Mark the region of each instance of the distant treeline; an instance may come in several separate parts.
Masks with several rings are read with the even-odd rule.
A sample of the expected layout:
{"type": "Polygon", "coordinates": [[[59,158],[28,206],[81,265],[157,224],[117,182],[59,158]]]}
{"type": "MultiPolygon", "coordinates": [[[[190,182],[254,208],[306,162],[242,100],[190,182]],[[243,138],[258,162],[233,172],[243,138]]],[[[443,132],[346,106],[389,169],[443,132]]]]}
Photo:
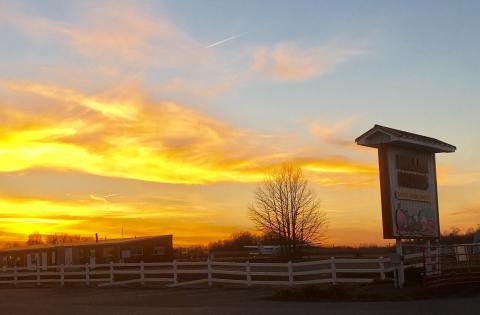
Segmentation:
{"type": "MultiPolygon", "coordinates": [[[[177,249],[179,255],[205,256],[209,252],[219,252],[238,251],[245,250],[245,246],[254,246],[259,244],[266,245],[278,245],[277,237],[270,235],[266,235],[256,234],[248,232],[233,233],[229,239],[221,240],[208,244],[208,246],[197,246],[181,248],[177,249]]],[[[91,236],[64,233],[46,234],[34,233],[29,234],[25,243],[18,242],[8,243],[8,247],[13,247],[25,245],[50,245],[68,243],[73,243],[93,241],[95,238],[91,236]]],[[[471,243],[475,241],[475,235],[480,238],[480,224],[475,228],[470,228],[464,231],[458,228],[454,227],[449,230],[442,233],[440,239],[440,244],[450,244],[471,243]]],[[[388,247],[390,246],[360,246],[354,248],[362,248],[379,249],[388,247]]],[[[424,243],[423,239],[416,241],[412,241],[409,243],[424,243]]],[[[346,246],[342,246],[341,248],[347,249],[352,247],[346,246]]],[[[338,251],[341,247],[335,247],[338,251]]],[[[326,246],[325,249],[331,246],[326,246]]]]}
{"type": "Polygon", "coordinates": [[[44,235],[37,232],[35,232],[28,235],[27,242],[26,240],[27,245],[41,245],[43,244],[50,245],[68,243],[74,243],[92,241],[95,239],[91,236],[74,235],[65,233],[60,233],[44,235]]]}
{"type": "Polygon", "coordinates": [[[448,231],[444,232],[441,236],[440,243],[452,244],[471,243],[475,241],[475,235],[476,235],[480,234],[480,224],[475,228],[470,228],[463,232],[459,228],[455,227],[452,228],[448,231]]]}
{"type": "Polygon", "coordinates": [[[250,232],[242,232],[236,233],[231,235],[230,239],[224,240],[220,240],[209,244],[207,248],[211,251],[233,251],[240,250],[244,249],[244,246],[254,246],[259,244],[268,245],[274,245],[278,243],[275,237],[271,235],[260,235],[254,234],[250,232]]]}
{"type": "MultiPolygon", "coordinates": [[[[273,236],[258,235],[250,232],[240,232],[232,235],[229,239],[216,241],[208,245],[208,250],[216,252],[229,251],[234,251],[243,250],[245,246],[250,246],[259,244],[268,245],[278,245],[277,239],[273,236]]],[[[477,233],[480,233],[480,224],[475,228],[470,228],[464,231],[455,227],[442,233],[440,239],[440,243],[445,244],[451,244],[470,243],[474,242],[474,238],[477,233]]],[[[384,246],[358,246],[352,247],[348,246],[336,247],[338,251],[341,248],[348,249],[348,248],[376,250],[391,247],[386,245],[384,246]]],[[[424,243],[423,239],[417,241],[413,241],[410,243],[424,243]]],[[[323,248],[331,248],[327,246],[323,248]]]]}

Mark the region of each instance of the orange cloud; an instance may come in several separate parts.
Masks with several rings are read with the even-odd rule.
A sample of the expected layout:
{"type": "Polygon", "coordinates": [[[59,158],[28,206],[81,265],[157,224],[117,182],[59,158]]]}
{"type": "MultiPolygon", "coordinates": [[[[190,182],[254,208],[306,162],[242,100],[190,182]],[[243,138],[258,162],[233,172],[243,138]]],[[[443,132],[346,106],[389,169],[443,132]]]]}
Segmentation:
{"type": "Polygon", "coordinates": [[[117,97],[119,98],[102,99],[102,97],[91,97],[69,89],[46,85],[33,83],[25,83],[3,82],[0,81],[0,84],[6,88],[23,92],[29,92],[65,103],[74,103],[95,111],[100,113],[110,118],[119,119],[134,119],[137,112],[137,108],[134,104],[135,100],[127,99],[133,95],[117,97]]]}
{"type": "Polygon", "coordinates": [[[291,42],[277,44],[272,47],[259,47],[254,54],[252,68],[274,78],[282,80],[303,80],[329,73],[336,67],[348,61],[352,58],[362,53],[358,50],[340,48],[327,46],[321,47],[302,47],[295,43],[291,42]]]}
{"type": "Polygon", "coordinates": [[[352,162],[347,159],[333,156],[306,156],[300,153],[303,149],[284,140],[279,144],[282,135],[263,135],[235,128],[227,124],[172,102],[150,102],[140,97],[138,92],[124,92],[120,95],[91,95],[55,86],[29,83],[3,82],[0,86],[21,94],[32,94],[51,101],[50,107],[59,109],[47,119],[38,119],[38,114],[31,114],[27,111],[8,111],[0,114],[4,120],[12,122],[0,130],[0,171],[7,172],[18,171],[40,167],[76,170],[97,175],[128,178],[165,183],[254,182],[262,179],[266,169],[286,161],[300,165],[310,172],[326,175],[332,173],[353,176],[359,173],[371,172],[371,167],[352,162]]]}

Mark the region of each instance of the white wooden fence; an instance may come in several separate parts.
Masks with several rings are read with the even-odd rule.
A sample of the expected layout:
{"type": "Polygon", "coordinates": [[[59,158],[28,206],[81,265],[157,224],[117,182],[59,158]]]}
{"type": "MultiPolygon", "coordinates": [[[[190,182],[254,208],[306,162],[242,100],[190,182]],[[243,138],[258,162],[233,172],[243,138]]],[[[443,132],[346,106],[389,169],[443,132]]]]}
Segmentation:
{"type": "MultiPolygon", "coordinates": [[[[275,263],[237,262],[220,262],[211,260],[196,262],[179,262],[175,261],[159,263],[120,263],[100,264],[39,266],[35,268],[19,267],[8,268],[4,267],[0,269],[0,285],[10,285],[31,284],[40,285],[50,283],[58,284],[63,286],[67,283],[80,283],[88,286],[94,284],[100,286],[122,285],[136,283],[143,285],[149,283],[160,283],[170,287],[202,283],[206,283],[210,286],[214,283],[225,283],[247,285],[272,285],[289,286],[328,283],[332,284],[343,283],[367,283],[372,282],[376,279],[383,280],[392,279],[395,267],[391,263],[389,258],[354,259],[332,258],[324,260],[301,262],[275,263]]],[[[423,263],[407,263],[411,260],[421,258],[422,254],[405,255],[405,268],[423,267],[423,263]]]]}

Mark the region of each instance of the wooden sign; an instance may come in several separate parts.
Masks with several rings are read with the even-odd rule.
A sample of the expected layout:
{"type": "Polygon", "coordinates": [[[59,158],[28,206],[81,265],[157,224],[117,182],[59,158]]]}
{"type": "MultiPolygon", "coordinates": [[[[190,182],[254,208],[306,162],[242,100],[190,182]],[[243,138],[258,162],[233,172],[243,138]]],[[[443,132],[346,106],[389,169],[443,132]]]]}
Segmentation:
{"type": "Polygon", "coordinates": [[[418,151],[386,144],[379,147],[379,157],[381,192],[384,238],[435,238],[439,236],[439,222],[435,159],[434,153],[418,151]]]}
{"type": "Polygon", "coordinates": [[[389,239],[436,238],[440,236],[439,208],[438,203],[435,153],[444,152],[454,152],[456,147],[436,139],[378,125],[374,127],[355,140],[357,144],[376,148],[378,149],[381,193],[383,228],[384,238],[389,239]]]}

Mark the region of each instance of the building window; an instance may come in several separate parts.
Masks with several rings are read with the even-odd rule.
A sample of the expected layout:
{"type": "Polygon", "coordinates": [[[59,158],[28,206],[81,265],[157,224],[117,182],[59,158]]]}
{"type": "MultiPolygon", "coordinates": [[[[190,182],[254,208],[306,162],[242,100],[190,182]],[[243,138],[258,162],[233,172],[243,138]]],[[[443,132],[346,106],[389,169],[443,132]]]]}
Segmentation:
{"type": "MultiPolygon", "coordinates": [[[[38,254],[28,254],[30,257],[30,265],[33,266],[37,266],[39,262],[38,261],[38,254]]],[[[17,257],[17,261],[19,260],[18,258],[20,257],[17,257]]]]}
{"type": "Polygon", "coordinates": [[[79,251],[79,255],[80,259],[84,260],[83,259],[85,258],[86,250],[84,248],[80,248],[79,251]]]}
{"type": "Polygon", "coordinates": [[[131,255],[134,256],[143,256],[143,247],[137,246],[138,247],[133,247],[131,250],[131,255]]]}
{"type": "Polygon", "coordinates": [[[103,256],[106,258],[112,258],[114,255],[114,251],[113,247],[110,246],[108,247],[103,248],[103,256]]]}
{"type": "Polygon", "coordinates": [[[130,258],[131,256],[131,251],[128,249],[123,249],[121,252],[121,258],[130,258]]]}
{"type": "Polygon", "coordinates": [[[159,255],[157,256],[165,255],[165,247],[163,246],[154,246],[153,249],[153,255],[159,255]]]}

